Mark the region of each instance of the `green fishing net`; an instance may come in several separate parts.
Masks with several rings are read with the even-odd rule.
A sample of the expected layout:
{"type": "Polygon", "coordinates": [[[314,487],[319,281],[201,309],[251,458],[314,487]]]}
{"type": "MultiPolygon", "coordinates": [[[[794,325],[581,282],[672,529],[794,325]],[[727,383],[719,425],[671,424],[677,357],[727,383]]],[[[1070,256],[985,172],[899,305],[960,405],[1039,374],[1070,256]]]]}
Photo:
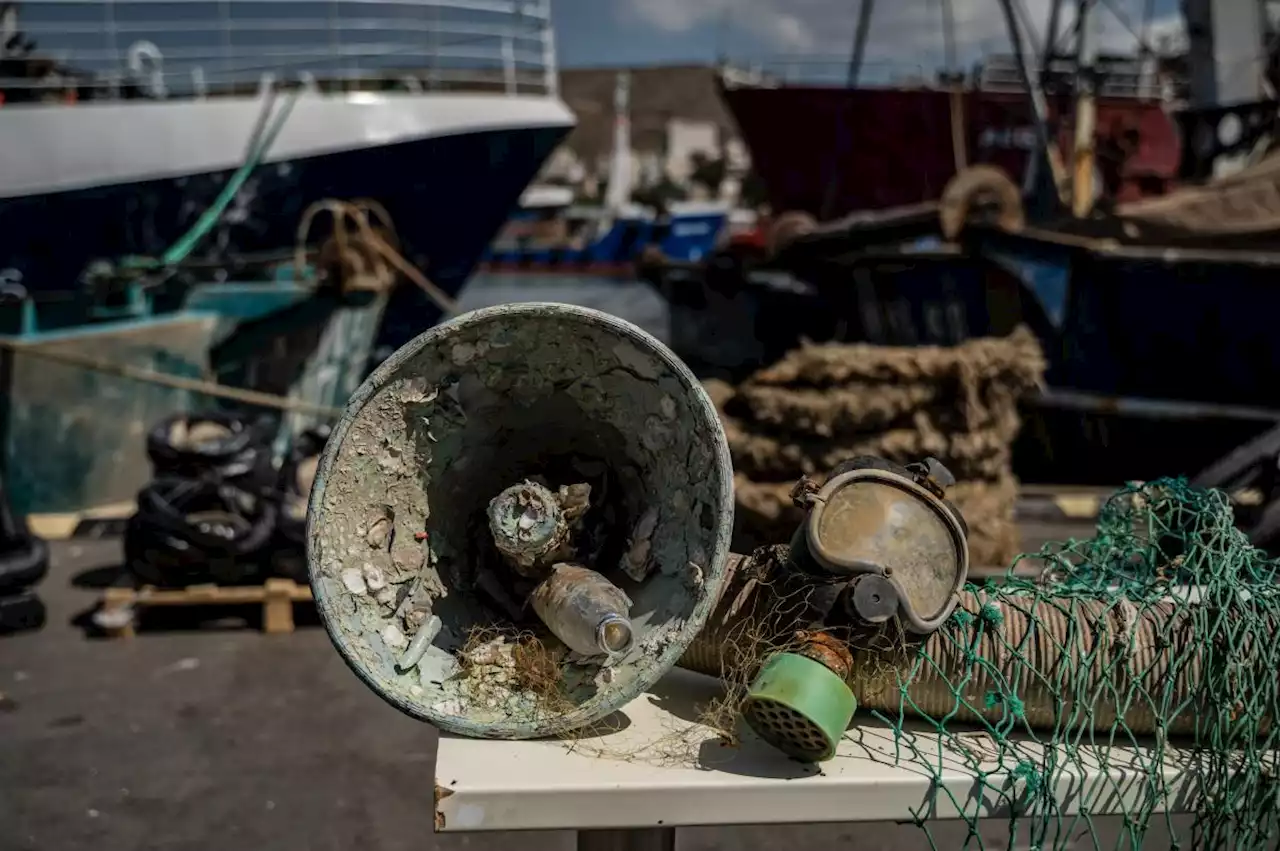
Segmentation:
{"type": "Polygon", "coordinates": [[[952,619],[896,666],[890,686],[861,685],[860,703],[893,729],[899,757],[932,767],[935,794],[914,814],[935,848],[955,848],[954,834],[943,841],[933,819],[959,813],[969,825],[964,848],[1138,848],[1158,833],[1175,848],[1259,849],[1280,838],[1275,719],[1280,712],[1280,600],[1275,579],[1279,565],[1254,548],[1233,524],[1232,507],[1223,492],[1194,489],[1181,479],[1126,487],[1104,503],[1093,539],[1046,545],[1040,552],[1021,556],[1005,581],[969,588],[952,619]],[[992,818],[1009,819],[1008,841],[992,842],[992,818]],[[1100,814],[1118,814],[1119,826],[1099,827],[1100,814]]]}

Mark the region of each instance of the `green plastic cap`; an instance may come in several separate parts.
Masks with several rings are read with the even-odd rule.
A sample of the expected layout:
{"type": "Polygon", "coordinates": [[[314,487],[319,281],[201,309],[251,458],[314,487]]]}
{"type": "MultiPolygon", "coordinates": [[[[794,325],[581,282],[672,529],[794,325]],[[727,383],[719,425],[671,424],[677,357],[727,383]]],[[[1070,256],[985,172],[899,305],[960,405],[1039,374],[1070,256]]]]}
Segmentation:
{"type": "Polygon", "coordinates": [[[794,653],[778,653],[766,663],[752,684],[743,707],[743,719],[764,740],[789,756],[807,762],[818,762],[833,758],[840,739],[847,728],[857,707],[857,702],[851,690],[841,677],[819,662],[794,653]]]}

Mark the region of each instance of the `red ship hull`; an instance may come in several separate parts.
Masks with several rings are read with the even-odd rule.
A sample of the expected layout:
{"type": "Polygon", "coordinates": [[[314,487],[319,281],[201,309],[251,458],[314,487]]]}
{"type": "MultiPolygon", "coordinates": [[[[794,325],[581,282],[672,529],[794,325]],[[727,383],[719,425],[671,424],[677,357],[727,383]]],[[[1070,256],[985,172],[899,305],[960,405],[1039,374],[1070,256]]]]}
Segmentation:
{"type": "MultiPolygon", "coordinates": [[[[722,94],[740,129],[774,211],[803,210],[826,220],[858,210],[872,210],[937,200],[957,170],[952,118],[953,94],[946,91],[788,86],[779,88],[725,87],[722,94]]],[[[1099,172],[1108,193],[1118,203],[1167,192],[1177,174],[1181,146],[1174,124],[1158,102],[1131,99],[1099,99],[1097,110],[1099,172]],[[1108,157],[1108,152],[1127,149],[1127,155],[1108,157]]],[[[962,105],[961,132],[967,164],[986,163],[997,165],[1021,182],[1035,140],[1030,105],[1023,94],[966,91],[957,97],[962,105]]],[[[1059,147],[1069,158],[1073,135],[1071,102],[1065,99],[1049,105],[1059,147]]]]}

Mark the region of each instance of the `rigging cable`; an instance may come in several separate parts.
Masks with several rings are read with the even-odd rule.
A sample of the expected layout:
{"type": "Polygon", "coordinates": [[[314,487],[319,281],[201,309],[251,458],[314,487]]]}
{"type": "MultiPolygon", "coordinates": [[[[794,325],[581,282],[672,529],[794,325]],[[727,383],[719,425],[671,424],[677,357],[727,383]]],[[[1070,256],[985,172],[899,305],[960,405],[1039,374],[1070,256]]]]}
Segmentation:
{"type": "Polygon", "coordinates": [[[1061,10],[1065,0],[1053,0],[1047,29],[1044,35],[1041,57],[1041,82],[1044,83],[1044,76],[1049,70],[1052,62],[1056,55],[1060,26],[1061,10]]]}
{"type": "Polygon", "coordinates": [[[954,8],[951,0],[940,0],[943,34],[944,62],[949,79],[950,101],[950,124],[955,170],[957,175],[968,166],[966,134],[965,129],[965,105],[963,87],[963,76],[957,68],[957,63],[954,8]]]}
{"type": "MultiPolygon", "coordinates": [[[[1057,154],[1048,126],[1048,107],[1038,80],[1033,80],[1023,48],[1022,37],[1012,0],[1000,0],[999,4],[1004,17],[1016,65],[1031,103],[1039,149],[1045,151],[1059,199],[1065,198],[1067,178],[1061,159],[1057,154]]],[[[1024,190],[1036,178],[1037,160],[1032,159],[1027,169],[1024,190]]]]}
{"type": "MultiPolygon", "coordinates": [[[[850,96],[846,101],[846,105],[838,115],[836,130],[836,142],[827,170],[827,185],[818,218],[824,220],[830,219],[837,197],[841,174],[840,164],[847,135],[848,127],[856,117],[851,115],[853,100],[850,96]]],[[[856,86],[862,63],[875,0],[860,0],[859,12],[846,80],[847,88],[851,89],[856,86]]]]}
{"type": "Polygon", "coordinates": [[[275,93],[273,88],[265,102],[245,161],[227,182],[213,204],[204,212],[191,229],[174,243],[161,257],[158,265],[165,267],[172,266],[184,260],[207,234],[214,228],[250,175],[264,159],[282,129],[299,97],[302,88],[292,90],[289,98],[277,113],[270,127],[266,128],[267,119],[274,105],[275,93]]]}
{"type": "Polygon", "coordinates": [[[860,73],[874,5],[874,0],[861,0],[859,7],[859,14],[855,34],[854,42],[847,73],[847,85],[850,89],[856,86],[860,73]]]}

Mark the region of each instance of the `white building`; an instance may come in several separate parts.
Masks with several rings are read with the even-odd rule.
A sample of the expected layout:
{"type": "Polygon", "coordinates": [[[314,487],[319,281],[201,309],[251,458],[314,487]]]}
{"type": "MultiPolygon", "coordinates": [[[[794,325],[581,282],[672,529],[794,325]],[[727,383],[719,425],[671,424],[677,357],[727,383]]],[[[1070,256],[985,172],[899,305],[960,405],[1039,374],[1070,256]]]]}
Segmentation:
{"type": "Polygon", "coordinates": [[[710,121],[692,121],[673,117],[667,123],[665,162],[666,175],[677,185],[687,185],[694,168],[695,154],[700,154],[707,159],[717,159],[720,155],[720,135],[718,127],[710,121]]]}

